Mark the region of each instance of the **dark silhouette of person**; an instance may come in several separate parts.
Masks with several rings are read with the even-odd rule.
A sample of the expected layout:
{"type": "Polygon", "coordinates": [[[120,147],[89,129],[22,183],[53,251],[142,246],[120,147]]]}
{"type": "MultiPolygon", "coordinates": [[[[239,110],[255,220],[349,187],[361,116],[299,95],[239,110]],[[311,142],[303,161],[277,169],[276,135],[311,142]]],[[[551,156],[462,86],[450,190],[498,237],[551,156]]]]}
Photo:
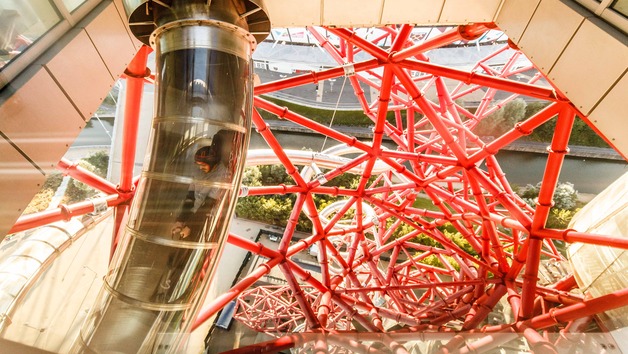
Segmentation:
{"type": "MultiPolygon", "coordinates": [[[[233,133],[222,129],[213,137],[211,145],[199,148],[194,155],[194,162],[198,169],[198,174],[190,185],[184,201],[175,223],[171,230],[173,239],[191,242],[210,242],[217,222],[221,219],[223,211],[223,199],[226,189],[219,184],[230,183],[230,173],[227,167],[232,146],[233,133]]],[[[189,259],[195,257],[195,254],[202,251],[189,248],[179,248],[168,256],[166,272],[162,276],[153,296],[153,301],[172,303],[183,301],[195,287],[194,283],[204,277],[204,266],[199,269],[190,269],[189,259]],[[192,272],[193,276],[184,276],[184,273],[192,272]]]]}
{"type": "Polygon", "coordinates": [[[172,230],[173,238],[184,240],[199,241],[201,236],[207,229],[209,219],[214,216],[214,207],[221,196],[221,189],[211,183],[216,183],[227,182],[229,177],[229,173],[225,165],[221,160],[220,153],[222,143],[219,135],[217,133],[212,142],[212,145],[203,147],[197,150],[194,156],[195,163],[199,169],[200,173],[189,188],[180,213],[172,230]]]}

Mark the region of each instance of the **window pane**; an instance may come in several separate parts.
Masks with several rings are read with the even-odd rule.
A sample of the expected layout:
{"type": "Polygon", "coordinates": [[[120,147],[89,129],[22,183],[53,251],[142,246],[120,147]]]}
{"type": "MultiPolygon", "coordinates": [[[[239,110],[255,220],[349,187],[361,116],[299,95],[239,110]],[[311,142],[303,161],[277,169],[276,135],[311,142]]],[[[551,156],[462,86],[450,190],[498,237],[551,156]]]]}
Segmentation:
{"type": "Polygon", "coordinates": [[[626,17],[628,17],[628,0],[615,0],[611,6],[612,9],[626,17]]]}
{"type": "Polygon", "coordinates": [[[25,50],[35,41],[61,20],[59,13],[50,0],[2,0],[0,3],[0,70],[8,63],[25,50]]]}
{"type": "Polygon", "coordinates": [[[69,12],[71,12],[78,8],[81,5],[87,1],[88,0],[63,0],[64,4],[69,12]]]}

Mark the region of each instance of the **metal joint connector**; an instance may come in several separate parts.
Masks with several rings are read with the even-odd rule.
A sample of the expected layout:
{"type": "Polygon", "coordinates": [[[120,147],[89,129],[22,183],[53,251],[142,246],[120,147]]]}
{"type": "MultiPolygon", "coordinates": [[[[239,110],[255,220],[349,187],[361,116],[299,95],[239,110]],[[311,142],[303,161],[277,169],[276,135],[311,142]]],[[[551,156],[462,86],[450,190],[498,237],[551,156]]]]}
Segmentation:
{"type": "Polygon", "coordinates": [[[346,77],[350,77],[355,75],[355,68],[353,63],[347,63],[342,65],[346,77]]]}
{"type": "Polygon", "coordinates": [[[92,213],[95,214],[100,214],[106,211],[108,207],[108,206],[106,198],[102,197],[98,197],[91,200],[91,201],[93,205],[94,209],[92,213]]]}

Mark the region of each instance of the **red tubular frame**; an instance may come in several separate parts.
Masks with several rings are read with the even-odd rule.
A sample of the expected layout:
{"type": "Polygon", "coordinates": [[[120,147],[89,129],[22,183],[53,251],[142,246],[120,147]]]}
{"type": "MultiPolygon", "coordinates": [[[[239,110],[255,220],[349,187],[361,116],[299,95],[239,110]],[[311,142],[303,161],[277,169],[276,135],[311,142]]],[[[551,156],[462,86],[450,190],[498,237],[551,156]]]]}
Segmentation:
{"type": "MultiPolygon", "coordinates": [[[[372,325],[364,317],[358,321],[371,331],[378,330],[380,317],[392,318],[389,309],[374,305],[372,294],[382,293],[398,313],[393,316],[399,322],[413,325],[418,318],[430,319],[431,323],[444,324],[453,319],[465,318],[463,329],[472,332],[506,293],[517,318],[510,330],[523,333],[538,350],[554,350],[554,345],[535,333],[536,324],[518,320],[532,317],[535,311],[534,300],[540,297],[569,307],[583,303],[562,290],[574,287],[573,276],[556,283],[556,289],[537,286],[536,275],[541,254],[559,258],[553,245],[544,240],[555,239],[627,247],[628,241],[622,238],[582,233],[572,230],[552,230],[543,228],[562,161],[575,111],[569,103],[559,102],[555,88],[536,85],[541,75],[534,75],[526,84],[510,78],[532,67],[514,67],[520,53],[515,53],[499,71],[481,61],[469,72],[427,62],[424,52],[462,39],[476,38],[493,26],[481,24],[458,28],[416,45],[408,39],[412,27],[386,28],[393,44],[387,50],[375,45],[382,37],[369,41],[346,29],[326,29],[342,39],[338,49],[314,27],[308,29],[339,66],[351,65],[357,74],[348,77],[365,114],[374,121],[372,141],[367,144],[258,97],[254,100],[256,107],[362,151],[350,166],[364,165],[362,177],[354,191],[322,186],[318,180],[302,181],[270,130],[257,113],[254,124],[295,181],[296,186],[251,187],[253,195],[297,193],[297,201],[279,250],[284,256],[281,268],[310,325],[314,322],[301,286],[294,279],[294,273],[323,295],[315,313],[322,328],[333,325],[327,320],[340,310],[350,317],[356,315],[348,306],[369,312],[372,325]],[[493,155],[503,148],[559,114],[559,119],[537,208],[532,209],[516,196],[493,155]],[[495,111],[520,94],[548,101],[550,105],[490,142],[483,142],[471,130],[481,118],[495,111]],[[289,259],[315,242],[319,242],[323,280],[319,282],[289,259]],[[423,216],[448,220],[480,254],[480,260],[471,257],[444,237],[436,228],[438,222],[422,220],[423,216]],[[326,225],[322,225],[310,193],[349,197],[348,201],[326,225]],[[382,219],[395,217],[390,230],[381,230],[374,236],[383,245],[369,246],[365,233],[374,225],[383,226],[382,222],[365,221],[363,202],[371,205],[382,219]],[[288,248],[296,217],[303,210],[314,222],[314,235],[288,248]],[[453,101],[481,87],[490,88],[475,115],[459,107],[453,101]],[[376,160],[382,161],[408,182],[393,185],[390,174],[377,177],[384,185],[368,185],[376,160]],[[441,211],[435,212],[413,208],[410,203],[416,196],[414,189],[424,192],[441,211]],[[442,250],[414,244],[409,240],[425,231],[444,246],[442,250]],[[350,208],[356,209],[352,227],[333,229],[350,208]],[[369,106],[360,83],[380,91],[379,99],[369,106]],[[403,224],[416,229],[388,244],[393,230],[403,224]],[[422,85],[436,85],[438,104],[426,99],[422,85]],[[383,272],[378,269],[379,257],[389,251],[393,265],[383,272]],[[443,269],[418,263],[432,254],[445,263],[443,269]],[[450,92],[442,78],[461,81],[471,87],[461,92],[461,84],[450,92]],[[385,134],[400,146],[398,151],[381,150],[385,134]],[[353,59],[358,50],[369,53],[375,58],[354,64],[353,59]],[[410,76],[408,70],[424,72],[432,80],[422,81],[410,76]],[[499,89],[512,93],[498,104],[492,103],[499,89]],[[461,265],[458,273],[443,256],[452,255],[461,265]],[[396,110],[396,124],[385,122],[385,112],[396,110]],[[346,252],[336,249],[334,238],[346,239],[346,252]],[[441,282],[437,280],[441,274],[451,274],[460,281],[441,282]],[[408,119],[405,124],[398,113],[400,105],[408,108],[408,119]],[[455,310],[444,315],[441,307],[456,304],[455,310]],[[411,257],[407,249],[422,250],[423,254],[411,257]],[[514,230],[511,236],[498,230],[497,226],[514,230]],[[515,281],[524,265],[524,282],[515,281]],[[417,297],[411,289],[424,289],[423,295],[417,297]],[[513,251],[504,252],[505,245],[514,245],[513,251]],[[414,119],[414,111],[424,114],[421,119],[414,119]],[[373,74],[376,67],[383,69],[383,74],[373,74]],[[401,254],[409,258],[402,262],[397,260],[401,254]],[[401,164],[408,161],[413,171],[401,164]],[[505,209],[507,214],[496,212],[497,208],[505,209]],[[479,167],[485,159],[487,170],[479,167]],[[490,271],[496,278],[486,279],[490,271]],[[379,81],[367,79],[370,74],[379,81]]],[[[261,94],[341,76],[346,70],[338,67],[314,73],[295,76],[258,86],[254,92],[261,94]]],[[[328,181],[348,169],[348,165],[324,173],[328,181]]],[[[488,62],[498,55],[493,53],[482,60],[488,62]]],[[[504,47],[495,52],[502,54],[508,49],[504,47]]]]}
{"type": "MultiPolygon", "coordinates": [[[[606,245],[628,250],[628,240],[623,237],[545,228],[577,109],[554,87],[545,85],[530,63],[519,63],[523,54],[503,45],[477,61],[469,71],[431,63],[428,51],[458,42],[475,40],[493,28],[493,24],[476,24],[452,28],[437,36],[417,41],[411,37],[413,26],[385,27],[381,34],[367,40],[351,29],[326,29],[340,39],[337,47],[317,28],[307,28],[338,66],[265,83],[255,87],[253,124],[295,184],[251,187],[247,195],[293,194],[295,202],[277,251],[231,234],[227,242],[269,259],[202,310],[192,327],[196,328],[237,297],[260,300],[253,305],[240,302],[240,319],[253,328],[277,334],[306,323],[308,330],[320,328],[320,332],[288,337],[241,350],[277,351],[307,340],[315,341],[316,350],[331,350],[324,334],[351,329],[352,323],[359,323],[370,339],[385,331],[387,320],[406,325],[408,332],[380,340],[403,353],[399,338],[417,338],[416,330],[450,331],[445,325],[462,320],[462,333],[487,337],[460,349],[464,338],[455,336],[442,350],[462,352],[497,347],[502,340],[497,334],[511,338],[520,332],[537,351],[552,352],[561,347],[539,334],[538,329],[563,325],[628,304],[628,290],[624,289],[591,300],[568,292],[576,285],[574,276],[564,274],[551,285],[540,286],[537,279],[542,257],[564,261],[551,240],[606,245]],[[319,123],[259,96],[339,77],[349,80],[357,102],[372,123],[373,135],[367,141],[319,123]],[[494,154],[558,115],[557,123],[536,208],[530,207],[512,189],[494,154]],[[307,180],[258,111],[263,110],[311,131],[357,149],[340,165],[322,170],[320,176],[307,180]],[[479,135],[476,128],[484,118],[521,96],[547,102],[548,106],[491,140],[479,135]],[[505,295],[516,318],[510,323],[476,329],[505,295]],[[295,259],[315,243],[319,246],[320,281],[297,263],[295,259]],[[337,188],[326,183],[354,169],[361,169],[361,178],[354,188],[337,188]],[[280,287],[265,286],[248,289],[278,266],[288,284],[280,287]],[[314,200],[317,194],[343,199],[346,203],[328,214],[314,200]],[[312,235],[297,241],[294,237],[301,212],[308,216],[313,225],[312,235]],[[459,104],[473,94],[482,96],[476,110],[459,104]],[[368,99],[364,87],[379,93],[377,99],[368,99]],[[421,199],[428,199],[436,208],[415,205],[421,199]],[[262,324],[270,314],[278,318],[274,325],[262,324]],[[358,55],[371,57],[356,63],[358,55]],[[378,45],[384,39],[391,47],[378,45]],[[523,82],[517,76],[529,75],[523,82]]],[[[132,174],[143,81],[150,75],[146,68],[146,56],[151,50],[144,46],[127,69],[127,93],[120,183],[117,187],[63,159],[58,165],[63,172],[104,192],[109,206],[116,206],[116,231],[120,229],[135,187],[132,174]]],[[[19,219],[12,232],[93,211],[92,202],[83,202],[19,219]]],[[[368,348],[345,338],[336,341],[369,353],[368,348]]]]}
{"type": "MultiPolygon", "coordinates": [[[[121,195],[133,195],[135,190],[132,182],[136,151],[136,144],[139,124],[140,112],[145,80],[151,75],[150,71],[147,67],[147,59],[152,49],[144,44],[140,49],[128,66],[125,73],[127,83],[125,101],[124,123],[123,128],[123,141],[120,170],[120,181],[116,191],[121,195]]],[[[130,207],[130,203],[122,203],[115,208],[114,212],[115,222],[110,253],[110,259],[114,255],[123,227],[126,223],[125,219],[130,207]]]]}
{"type": "Polygon", "coordinates": [[[529,245],[526,260],[526,265],[523,280],[520,315],[524,319],[532,317],[533,307],[536,294],[537,273],[538,273],[542,243],[542,239],[536,238],[536,231],[544,228],[548,216],[553,203],[552,201],[555,188],[557,184],[564,157],[568,150],[567,146],[575,115],[568,105],[563,104],[558,120],[547,163],[542,184],[537,201],[537,206],[532,223],[530,237],[527,241],[529,245]]]}

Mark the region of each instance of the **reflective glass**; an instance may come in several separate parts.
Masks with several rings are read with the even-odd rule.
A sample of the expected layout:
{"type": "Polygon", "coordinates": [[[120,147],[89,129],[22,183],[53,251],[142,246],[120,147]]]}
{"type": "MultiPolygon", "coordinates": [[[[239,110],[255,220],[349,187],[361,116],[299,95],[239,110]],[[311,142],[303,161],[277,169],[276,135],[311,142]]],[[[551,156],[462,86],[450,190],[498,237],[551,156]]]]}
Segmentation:
{"type": "Polygon", "coordinates": [[[56,8],[50,0],[2,0],[0,3],[0,70],[12,60],[20,54],[56,24],[60,22],[61,17],[56,8]]]}
{"type": "Polygon", "coordinates": [[[611,6],[612,9],[626,17],[628,17],[628,0],[615,0],[611,6]]]}
{"type": "Polygon", "coordinates": [[[63,2],[66,7],[66,9],[70,12],[74,11],[76,9],[81,5],[87,1],[88,0],[63,0],[63,2]]]}

